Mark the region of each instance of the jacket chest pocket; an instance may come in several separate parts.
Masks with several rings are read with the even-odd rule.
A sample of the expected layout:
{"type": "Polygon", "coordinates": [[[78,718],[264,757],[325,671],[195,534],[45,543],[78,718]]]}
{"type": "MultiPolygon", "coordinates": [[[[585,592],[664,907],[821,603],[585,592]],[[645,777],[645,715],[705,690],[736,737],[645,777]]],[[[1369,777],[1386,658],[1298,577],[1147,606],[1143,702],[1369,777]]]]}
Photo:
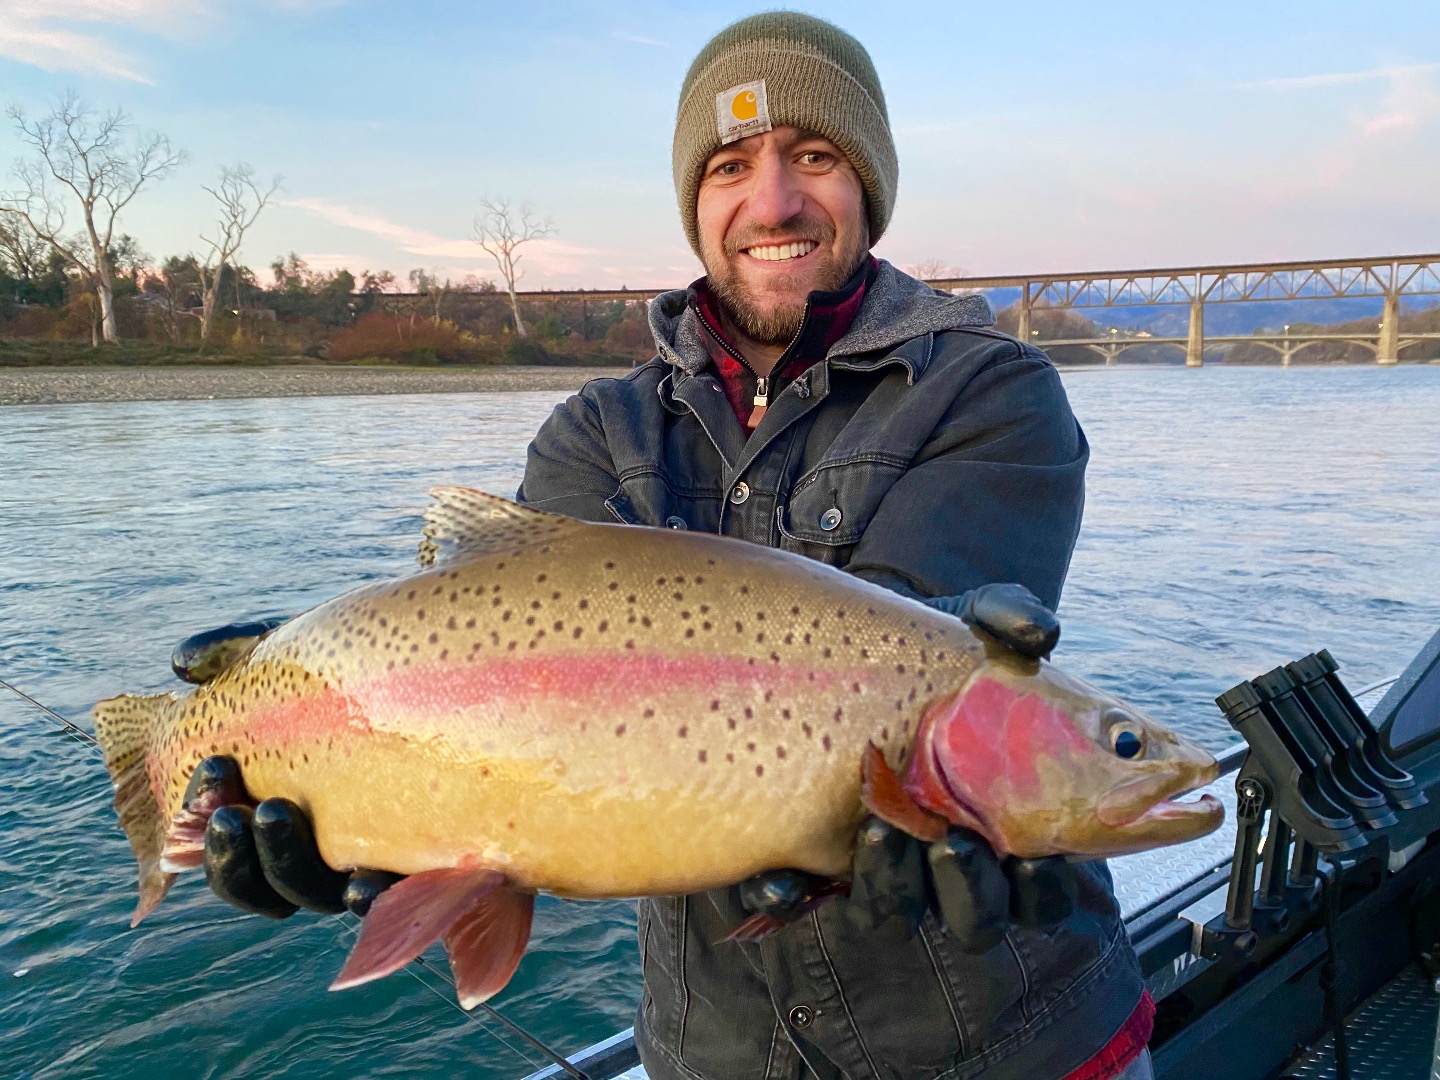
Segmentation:
{"type": "Polygon", "coordinates": [[[720,489],[689,488],[673,484],[658,472],[642,472],[622,478],[619,488],[605,503],[618,522],[717,533],[722,495],[720,489]]]}
{"type": "Polygon", "coordinates": [[[798,479],[788,499],[777,508],[777,527],[781,537],[781,547],[833,565],[843,565],[848,561],[849,553],[871,522],[881,502],[905,469],[906,462],[877,455],[823,465],[798,479]]]}

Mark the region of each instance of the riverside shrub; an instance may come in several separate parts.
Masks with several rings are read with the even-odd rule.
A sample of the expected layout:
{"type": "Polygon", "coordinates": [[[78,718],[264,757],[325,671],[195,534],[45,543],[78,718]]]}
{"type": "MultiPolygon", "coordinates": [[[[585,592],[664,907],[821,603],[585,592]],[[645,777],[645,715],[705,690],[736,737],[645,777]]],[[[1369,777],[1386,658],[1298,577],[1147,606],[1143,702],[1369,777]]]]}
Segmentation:
{"type": "Polygon", "coordinates": [[[434,322],[426,319],[417,319],[412,323],[408,318],[383,311],[362,314],[353,325],[337,331],[331,342],[327,358],[332,361],[349,361],[377,359],[416,363],[492,363],[504,360],[476,338],[447,321],[434,322]]]}

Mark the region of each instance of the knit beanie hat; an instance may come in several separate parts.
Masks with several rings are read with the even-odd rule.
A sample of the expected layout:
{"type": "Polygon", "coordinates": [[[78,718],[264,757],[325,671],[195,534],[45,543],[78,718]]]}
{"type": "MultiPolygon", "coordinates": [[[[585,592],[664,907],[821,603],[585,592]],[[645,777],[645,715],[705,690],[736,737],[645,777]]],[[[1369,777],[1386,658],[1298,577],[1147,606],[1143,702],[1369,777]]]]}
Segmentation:
{"type": "Polygon", "coordinates": [[[891,219],[898,179],[898,164],[884,98],[876,71],[866,50],[855,38],[828,22],[799,12],[775,11],[747,17],[722,30],[703,48],[690,67],[682,86],[672,149],[673,176],[684,230],[693,249],[700,255],[696,210],[697,194],[705,163],[722,146],[776,127],[793,126],[823,135],[844,153],[859,175],[867,200],[870,244],[877,242],[891,219]]]}

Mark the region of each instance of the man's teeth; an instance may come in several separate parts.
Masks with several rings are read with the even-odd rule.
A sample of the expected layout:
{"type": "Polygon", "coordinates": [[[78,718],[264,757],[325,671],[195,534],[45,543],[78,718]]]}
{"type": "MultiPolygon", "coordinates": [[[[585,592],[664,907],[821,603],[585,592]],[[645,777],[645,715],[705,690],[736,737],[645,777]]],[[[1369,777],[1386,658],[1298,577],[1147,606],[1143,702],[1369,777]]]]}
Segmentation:
{"type": "Polygon", "coordinates": [[[758,246],[747,249],[747,253],[755,258],[767,261],[782,261],[804,256],[812,251],[818,246],[816,242],[807,240],[781,245],[758,246]]]}

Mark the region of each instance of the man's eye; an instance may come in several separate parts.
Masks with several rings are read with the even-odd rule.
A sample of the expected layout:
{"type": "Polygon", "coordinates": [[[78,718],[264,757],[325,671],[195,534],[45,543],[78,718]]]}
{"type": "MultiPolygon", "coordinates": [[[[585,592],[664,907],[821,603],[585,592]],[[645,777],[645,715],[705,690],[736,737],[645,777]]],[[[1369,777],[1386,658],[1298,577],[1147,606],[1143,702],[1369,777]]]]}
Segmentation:
{"type": "Polygon", "coordinates": [[[809,151],[801,155],[801,163],[808,165],[820,165],[825,164],[831,161],[832,157],[829,153],[821,151],[809,151]]]}
{"type": "Polygon", "coordinates": [[[742,167],[740,162],[736,161],[731,161],[720,164],[713,171],[713,175],[732,176],[736,175],[740,172],[742,167]]]}

